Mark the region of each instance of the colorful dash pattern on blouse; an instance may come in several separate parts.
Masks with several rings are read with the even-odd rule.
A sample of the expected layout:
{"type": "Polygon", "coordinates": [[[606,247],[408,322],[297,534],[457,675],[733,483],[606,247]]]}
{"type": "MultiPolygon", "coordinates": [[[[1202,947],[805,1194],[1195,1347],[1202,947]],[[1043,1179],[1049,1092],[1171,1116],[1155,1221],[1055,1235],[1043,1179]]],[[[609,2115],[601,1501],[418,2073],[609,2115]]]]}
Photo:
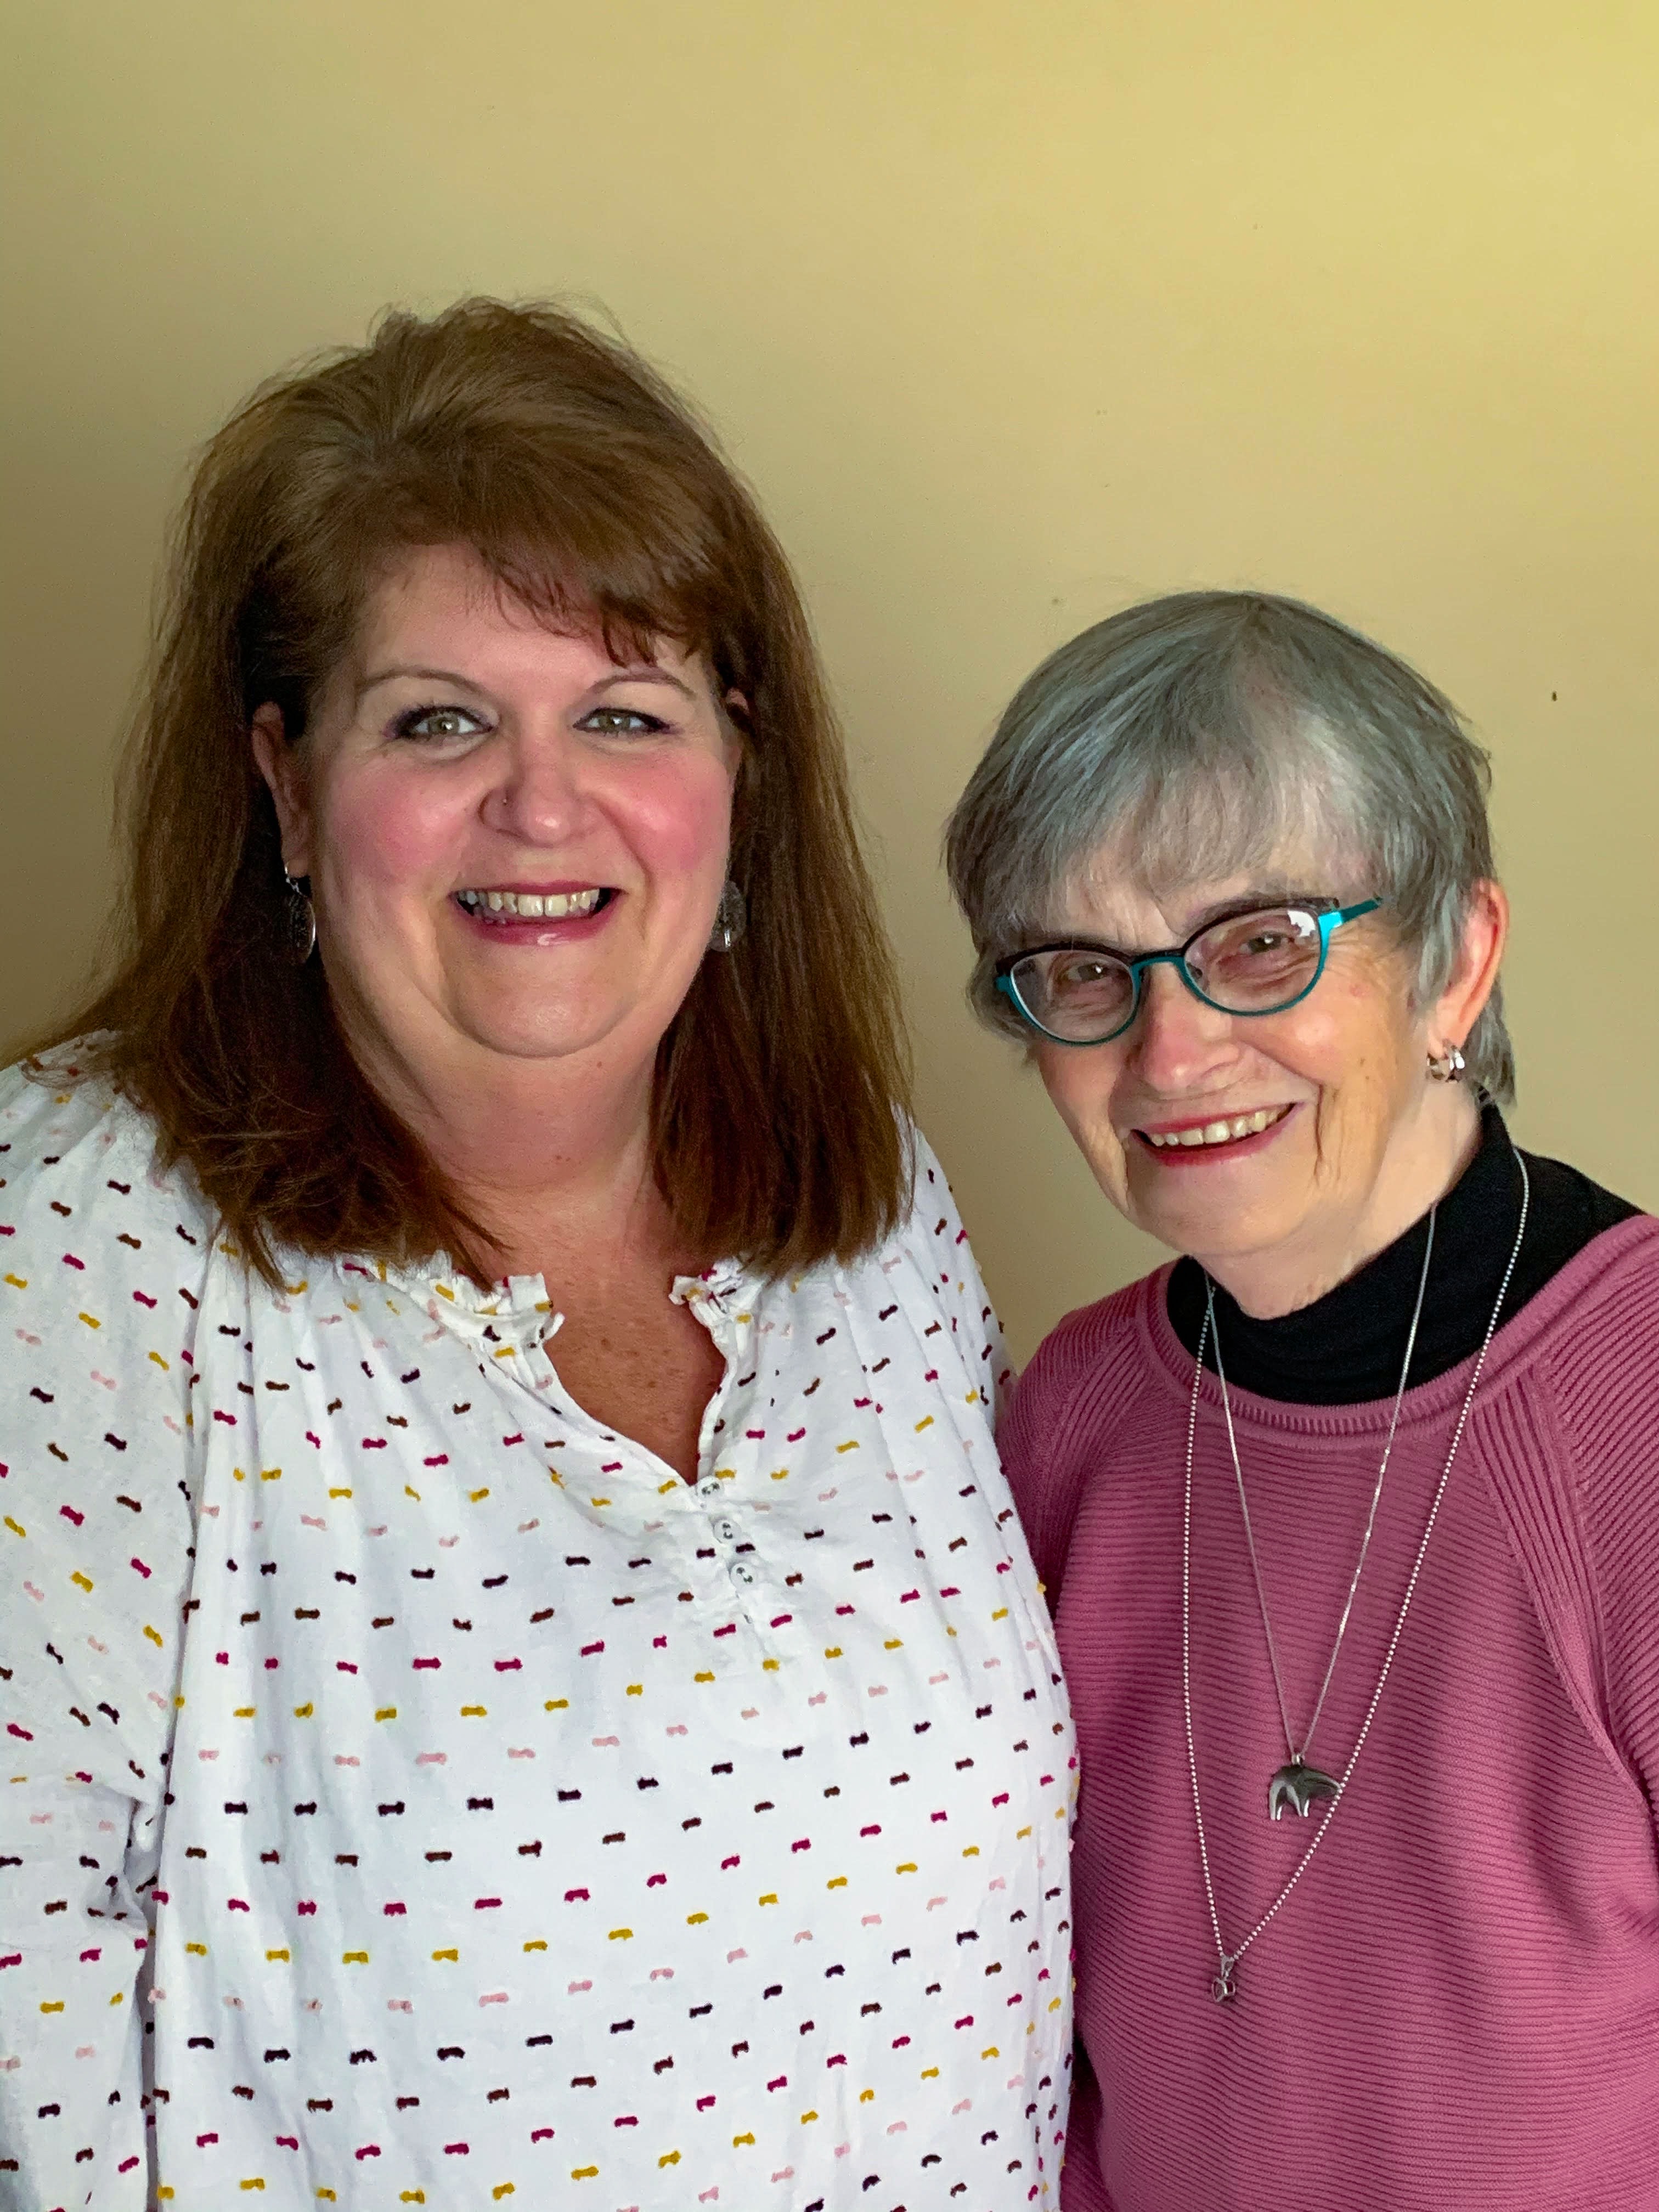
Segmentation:
{"type": "Polygon", "coordinates": [[[916,1209],[891,1246],[865,1262],[769,1285],[730,1262],[678,1285],[726,1358],[692,1485],[568,1401],[548,1352],[557,1324],[539,1279],[515,1279],[491,1297],[447,1273],[311,1261],[276,1294],[222,1243],[187,1172],[158,1170],[149,1124],[96,1084],[0,1076],[0,2203],[11,2208],[493,2206],[993,2211],[1057,2200],[1072,2039],[1066,1869],[1074,1750],[1052,1638],[992,1441],[1001,1352],[943,1176],[919,1139],[916,1209]]]}

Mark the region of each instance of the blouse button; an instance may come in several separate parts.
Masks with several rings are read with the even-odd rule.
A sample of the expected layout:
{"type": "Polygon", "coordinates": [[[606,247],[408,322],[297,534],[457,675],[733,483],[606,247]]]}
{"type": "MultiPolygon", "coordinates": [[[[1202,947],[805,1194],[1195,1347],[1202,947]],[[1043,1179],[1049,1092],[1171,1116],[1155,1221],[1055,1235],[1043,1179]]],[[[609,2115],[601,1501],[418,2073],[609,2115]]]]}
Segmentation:
{"type": "Polygon", "coordinates": [[[730,1519],[723,1519],[715,1524],[715,1533],[723,1541],[734,1542],[737,1539],[738,1533],[737,1527],[730,1519]]]}
{"type": "Polygon", "coordinates": [[[745,1585],[752,1583],[754,1577],[753,1571],[744,1564],[739,1563],[733,1565],[731,1571],[732,1578],[738,1583],[745,1585]]]}
{"type": "Polygon", "coordinates": [[[717,1478],[711,1477],[702,1480],[698,1486],[699,1494],[707,1498],[715,1498],[720,1494],[720,1486],[717,1478]]]}

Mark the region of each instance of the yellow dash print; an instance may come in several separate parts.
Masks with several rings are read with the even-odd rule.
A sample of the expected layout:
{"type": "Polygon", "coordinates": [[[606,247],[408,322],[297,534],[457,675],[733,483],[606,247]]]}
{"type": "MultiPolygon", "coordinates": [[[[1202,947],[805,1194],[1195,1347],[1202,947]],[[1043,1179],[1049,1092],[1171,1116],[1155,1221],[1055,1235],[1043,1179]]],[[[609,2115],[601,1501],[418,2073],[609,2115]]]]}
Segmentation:
{"type": "Polygon", "coordinates": [[[512,1358],[514,1354],[514,1347],[509,1346],[498,1348],[492,1356],[496,1359],[501,1360],[512,1358]]]}
{"type": "Polygon", "coordinates": [[[252,1706],[234,1709],[234,1717],[254,1717],[257,1708],[252,1706]]]}
{"type": "Polygon", "coordinates": [[[928,1415],[915,1425],[915,1432],[920,1433],[929,1426],[933,1425],[933,1415],[928,1415]]]}
{"type": "Polygon", "coordinates": [[[490,1494],[489,1486],[486,1486],[468,1492],[471,1502],[480,1502],[490,1494]]]}
{"type": "Polygon", "coordinates": [[[555,1698],[545,1701],[544,1710],[550,1711],[558,1710],[568,1709],[568,1698],[555,1698]]]}
{"type": "Polygon", "coordinates": [[[400,2191],[399,2203],[424,2203],[426,2200],[424,2191],[420,2190],[400,2191]]]}
{"type": "Polygon", "coordinates": [[[176,1694],[173,1700],[175,1708],[183,1708],[186,1702],[185,1697],[181,1694],[176,1694]]]}
{"type": "Polygon", "coordinates": [[[921,2070],[921,2079],[939,2078],[939,2070],[938,2067],[932,2067],[921,2070]]]}
{"type": "Polygon", "coordinates": [[[1062,2002],[1061,1998],[1057,1996],[1050,2000],[1048,2008],[1051,2012],[1060,2008],[1062,2002]]]}
{"type": "Polygon", "coordinates": [[[902,1639],[895,1638],[884,1640],[884,1648],[890,1650],[902,1648],[902,1639]]]}
{"type": "Polygon", "coordinates": [[[744,2145],[754,2146],[756,2139],[751,2131],[732,2136],[732,2143],[734,2148],[744,2145]]]}
{"type": "Polygon", "coordinates": [[[487,1717],[487,1710],[482,1704],[474,1705],[465,1705],[460,1708],[460,1717],[487,1717]]]}
{"type": "Polygon", "coordinates": [[[917,1872],[918,1868],[915,1863],[904,1863],[898,1864],[896,1868],[896,1873],[901,1875],[917,1872]]]}
{"type": "Polygon", "coordinates": [[[8,1514],[4,1517],[4,1525],[20,1538],[25,1538],[26,1530],[8,1514]]]}
{"type": "Polygon", "coordinates": [[[631,1929],[623,1927],[609,1931],[608,1941],[625,1940],[631,1940],[634,1932],[631,1929]]]}
{"type": "Polygon", "coordinates": [[[981,1394],[977,1389],[972,1389],[966,1395],[966,1402],[971,1405],[977,1402],[981,1402],[981,1394]]]}
{"type": "Polygon", "coordinates": [[[981,2053],[981,2059],[988,2060],[1000,2057],[1000,2047],[993,2045],[987,2048],[981,2053]]]}
{"type": "Polygon", "coordinates": [[[404,1486],[405,1493],[417,1502],[421,1502],[421,1494],[410,1485],[406,1483],[404,1486]]]}
{"type": "Polygon", "coordinates": [[[495,2202],[515,2192],[515,2185],[509,2181],[495,2186],[492,2191],[492,2197],[495,2202]]]}
{"type": "Polygon", "coordinates": [[[328,1494],[331,1498],[349,1498],[354,1494],[351,1486],[333,1486],[329,1489],[328,1494]]]}
{"type": "Polygon", "coordinates": [[[15,1273],[8,1272],[3,1279],[8,1284],[21,1290],[27,1286],[27,1279],[18,1278],[15,1273]]]}
{"type": "Polygon", "coordinates": [[[759,1896],[758,1902],[760,1905],[776,1905],[778,1901],[777,1893],[766,1893],[759,1896]]]}
{"type": "Polygon", "coordinates": [[[994,1610],[992,1615],[993,1620],[999,1620],[1007,1618],[1009,1609],[1006,1606],[994,1610]]]}
{"type": "Polygon", "coordinates": [[[595,1497],[591,1498],[590,1503],[595,1508],[603,1508],[609,1507],[612,1502],[608,1497],[595,1497]]]}
{"type": "Polygon", "coordinates": [[[626,1685],[626,1694],[632,1696],[642,1695],[643,1684],[626,1685]]]}
{"type": "Polygon", "coordinates": [[[544,1940],[538,1939],[526,1942],[523,1946],[524,1953],[545,1952],[548,1947],[544,1940]]]}
{"type": "Polygon", "coordinates": [[[980,1856],[980,1848],[976,1846],[969,1846],[963,1849],[962,1856],[980,1856]]]}
{"type": "Polygon", "coordinates": [[[803,2112],[800,2117],[801,2124],[805,2124],[815,2121],[820,2117],[815,2108],[803,2112]]]}
{"type": "Polygon", "coordinates": [[[293,1709],[295,1718],[307,1718],[313,1716],[314,1708],[311,1701],[293,1709]]]}
{"type": "Polygon", "coordinates": [[[234,1468],[233,1472],[234,1479],[240,1483],[246,1479],[245,1471],[240,1468],[234,1468]]]}
{"type": "Polygon", "coordinates": [[[1032,1832],[1031,1826],[1028,1825],[1017,1830],[1017,1838],[1024,1838],[1029,1837],[1032,1832]]]}
{"type": "Polygon", "coordinates": [[[285,1948],[278,1949],[267,1949],[265,1955],[268,1962],[289,1962],[290,1959],[290,1951],[285,1948]]]}
{"type": "Polygon", "coordinates": [[[83,1323],[94,1329],[100,1328],[101,1324],[98,1319],[85,1312],[81,1312],[77,1316],[83,1323]]]}
{"type": "Polygon", "coordinates": [[[859,1448],[859,1443],[857,1440],[850,1440],[837,1444],[836,1448],[837,1454],[842,1454],[859,1448]]]}
{"type": "Polygon", "coordinates": [[[842,1647],[826,1647],[823,1654],[826,1658],[836,1658],[843,1656],[842,1647]]]}
{"type": "Polygon", "coordinates": [[[42,2001],[40,2005],[40,2009],[42,2014],[62,2012],[64,2008],[64,2001],[42,2001]]]}
{"type": "Polygon", "coordinates": [[[164,1371],[170,1371],[169,1363],[158,1352],[152,1350],[148,1356],[149,1360],[159,1366],[164,1371]]]}
{"type": "Polygon", "coordinates": [[[319,2200],[331,2202],[337,2201],[336,2193],[331,2188],[319,2187],[314,2191],[319,2200]]]}
{"type": "Polygon", "coordinates": [[[164,1640],[161,1633],[152,1625],[145,1624],[143,1633],[159,1648],[163,1646],[164,1640]]]}
{"type": "Polygon", "coordinates": [[[682,1486],[680,1480],[677,1478],[659,1485],[659,1494],[663,1495],[678,1489],[682,1486]]]}
{"type": "Polygon", "coordinates": [[[694,1674],[694,1680],[700,1682],[707,1682],[713,1681],[715,1678],[714,1672],[710,1670],[700,1670],[694,1674]]]}
{"type": "Polygon", "coordinates": [[[279,1467],[261,1470],[260,1480],[264,1482],[273,1481],[281,1478],[283,1469],[279,1467]]]}
{"type": "Polygon", "coordinates": [[[342,1964],[358,1963],[369,1963],[369,1954],[367,1950],[346,1952],[342,1954],[342,1964]]]}
{"type": "Polygon", "coordinates": [[[848,1878],[843,1876],[829,1879],[826,1886],[828,1889],[832,1890],[836,1888],[848,1886],[848,1878]]]}
{"type": "Polygon", "coordinates": [[[265,2185],[264,2179],[258,2177],[242,2179],[238,2185],[242,2191],[264,2191],[265,2185]]]}
{"type": "Polygon", "coordinates": [[[208,1946],[198,1942],[187,1942],[185,1948],[187,1954],[191,1954],[204,1957],[208,1955],[208,1946]]]}
{"type": "Polygon", "coordinates": [[[70,1578],[73,1583],[88,1593],[92,1591],[94,1586],[93,1582],[78,1571],[72,1572],[70,1578]]]}
{"type": "Polygon", "coordinates": [[[580,2179],[597,2177],[600,2169],[596,2166],[589,2166],[571,2170],[572,2179],[580,2179]]]}
{"type": "Polygon", "coordinates": [[[860,2092],[860,2102],[873,2101],[875,2095],[874,2089],[866,2087],[860,2092]]]}
{"type": "Polygon", "coordinates": [[[763,1671],[776,1671],[780,1668],[781,1663],[776,1658],[767,1658],[763,1661],[763,1671]]]}
{"type": "Polygon", "coordinates": [[[457,1948],[436,1950],[431,1954],[434,1962],[447,1961],[459,1962],[459,1951],[457,1948]]]}
{"type": "Polygon", "coordinates": [[[787,1479],[789,1472],[787,1468],[771,1471],[769,1479],[775,1482],[781,1481],[787,1479]]]}
{"type": "Polygon", "coordinates": [[[385,1708],[376,1709],[374,1716],[376,1723],[397,1718],[398,1710],[393,1706],[385,1708]]]}
{"type": "Polygon", "coordinates": [[[676,2149],[660,2156],[659,2160],[659,2169],[679,2163],[681,2153],[676,2149]]]}
{"type": "Polygon", "coordinates": [[[687,1916],[687,1925],[693,1926],[706,1923],[709,1917],[706,1912],[699,1911],[687,1916]]]}
{"type": "Polygon", "coordinates": [[[118,1990],[112,1996],[109,2002],[112,2006],[118,2006],[125,2001],[125,1992],[118,1990]]]}
{"type": "Polygon", "coordinates": [[[172,2185],[158,2185],[157,2192],[158,2200],[172,2200],[175,2193],[172,2185]]]}

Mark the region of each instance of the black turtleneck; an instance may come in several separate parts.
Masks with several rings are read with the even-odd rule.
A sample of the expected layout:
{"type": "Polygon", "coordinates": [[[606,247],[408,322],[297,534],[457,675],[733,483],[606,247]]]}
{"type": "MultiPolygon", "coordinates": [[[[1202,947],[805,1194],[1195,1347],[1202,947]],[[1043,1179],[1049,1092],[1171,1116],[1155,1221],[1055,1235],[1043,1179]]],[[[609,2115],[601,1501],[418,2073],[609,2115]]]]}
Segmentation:
{"type": "MultiPolygon", "coordinates": [[[[1268,1399],[1313,1405],[1352,1404],[1394,1395],[1397,1386],[1427,1237],[1427,1214],[1349,1279],[1306,1307],[1274,1319],[1254,1319],[1218,1285],[1215,1304],[1228,1382],[1268,1399]]],[[[1437,1211],[1434,1253],[1408,1384],[1415,1388],[1448,1371],[1479,1351],[1512,1250],[1518,1222],[1521,1188],[1516,1152],[1496,1106],[1482,1109],[1480,1148],[1437,1211]]],[[[1531,1193],[1526,1231],[1498,1322],[1501,1328],[1594,1237],[1640,1211],[1569,1166],[1527,1154],[1531,1193]]],[[[1196,1354],[1205,1314],[1205,1279],[1197,1261],[1183,1257],[1170,1276],[1167,1310],[1174,1330],[1189,1352],[1196,1354]]],[[[1206,1367],[1216,1367],[1212,1338],[1204,1350],[1206,1367]]]]}

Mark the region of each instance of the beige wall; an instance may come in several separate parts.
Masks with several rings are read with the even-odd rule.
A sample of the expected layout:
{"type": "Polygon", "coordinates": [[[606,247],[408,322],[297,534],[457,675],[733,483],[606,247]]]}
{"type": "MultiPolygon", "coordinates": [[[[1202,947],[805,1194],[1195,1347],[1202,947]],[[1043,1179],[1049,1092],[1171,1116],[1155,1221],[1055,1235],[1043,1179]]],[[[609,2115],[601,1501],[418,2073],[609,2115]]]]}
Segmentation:
{"type": "Polygon", "coordinates": [[[12,0],[8,32],[9,617],[0,775],[1,1030],[44,1017],[86,959],[105,901],[109,745],[140,653],[158,534],[191,449],[254,379],[317,343],[356,338],[386,301],[435,305],[465,289],[599,300],[712,411],[799,561],[844,709],[921,1043],[921,1101],[1022,1356],[1059,1312],[1140,1270],[1152,1255],[1097,1201],[1033,1081],[961,1011],[965,948],[936,863],[938,827],[1011,685],[1055,641],[1133,596],[1197,582],[1255,582],[1315,598],[1416,658],[1456,696],[1496,753],[1501,851],[1518,913],[1509,981],[1522,1072],[1522,1134],[1659,1207],[1655,960],[1636,940],[1659,932],[1659,628],[1652,611],[1659,514],[1659,14],[1599,0],[12,0]]]}

